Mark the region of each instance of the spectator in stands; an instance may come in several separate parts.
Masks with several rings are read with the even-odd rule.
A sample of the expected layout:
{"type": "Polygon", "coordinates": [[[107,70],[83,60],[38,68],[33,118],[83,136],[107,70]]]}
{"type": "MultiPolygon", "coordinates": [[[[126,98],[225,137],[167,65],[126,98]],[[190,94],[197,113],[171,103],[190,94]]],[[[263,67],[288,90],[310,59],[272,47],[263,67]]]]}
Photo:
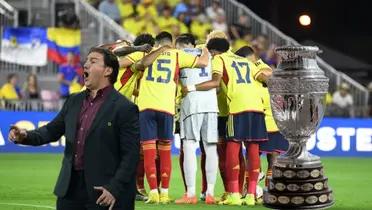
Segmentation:
{"type": "Polygon", "coordinates": [[[27,79],[23,86],[22,90],[23,94],[24,97],[28,99],[38,99],[39,97],[39,91],[38,87],[37,78],[36,74],[29,74],[27,77],[27,79]]]}
{"type": "Polygon", "coordinates": [[[18,82],[18,75],[14,73],[12,73],[7,76],[7,83],[4,84],[1,88],[1,92],[2,96],[4,99],[13,100],[21,99],[22,98],[21,91],[17,84],[18,82]]]}
{"type": "Polygon", "coordinates": [[[239,17],[238,22],[231,25],[230,28],[230,35],[232,39],[243,39],[243,38],[246,34],[250,34],[251,27],[250,24],[249,19],[246,15],[242,15],[240,16],[239,17]]]}
{"type": "Polygon", "coordinates": [[[226,21],[226,19],[223,13],[219,13],[219,15],[218,13],[215,19],[214,19],[212,24],[213,30],[221,31],[225,33],[226,34],[228,34],[228,27],[226,21]]]}
{"type": "Polygon", "coordinates": [[[353,98],[351,94],[349,92],[350,88],[348,84],[346,83],[342,83],[339,88],[333,95],[333,103],[332,116],[345,117],[353,117],[353,98]]]}
{"type": "Polygon", "coordinates": [[[233,51],[237,51],[239,49],[244,46],[251,46],[252,44],[253,36],[249,33],[242,35],[242,38],[235,39],[232,46],[233,50],[233,51]]]}
{"type": "Polygon", "coordinates": [[[195,36],[196,36],[199,43],[203,43],[205,41],[207,33],[208,34],[211,30],[212,32],[212,27],[210,23],[208,18],[204,14],[200,14],[195,18],[193,19],[190,27],[191,33],[195,36]]]}
{"type": "Polygon", "coordinates": [[[138,14],[142,17],[146,15],[147,14],[151,15],[154,18],[158,16],[157,10],[155,4],[154,6],[153,0],[142,0],[142,3],[137,6],[137,10],[138,14]]]}
{"type": "Polygon", "coordinates": [[[204,13],[204,9],[202,3],[201,5],[201,0],[190,0],[189,15],[191,21],[196,18],[199,14],[203,14],[204,13]]]}
{"type": "Polygon", "coordinates": [[[213,0],[213,1],[211,5],[212,6],[207,7],[206,11],[207,15],[210,19],[212,21],[216,19],[218,15],[222,15],[225,16],[225,12],[222,7],[221,8],[220,1],[218,0],[213,0]]]}
{"type": "Polygon", "coordinates": [[[121,24],[121,17],[118,6],[116,5],[115,0],[103,0],[99,5],[98,10],[103,13],[105,14],[119,24],[121,24]]]}
{"type": "Polygon", "coordinates": [[[60,66],[59,68],[57,77],[60,84],[60,94],[62,98],[67,98],[69,95],[70,94],[69,89],[75,78],[76,81],[76,77],[80,77],[79,76],[77,72],[78,67],[74,62],[74,54],[70,52],[69,54],[68,52],[66,63],[60,66]]]}
{"type": "Polygon", "coordinates": [[[178,21],[175,17],[171,16],[172,9],[170,8],[172,7],[165,7],[162,12],[162,15],[158,17],[156,21],[158,25],[160,31],[165,31],[171,33],[172,29],[172,28],[174,25],[178,25],[178,21]]]}
{"type": "Polygon", "coordinates": [[[190,21],[189,12],[190,14],[190,4],[189,6],[188,0],[181,0],[176,6],[174,9],[173,16],[176,17],[177,17],[182,13],[186,14],[185,20],[185,24],[189,25],[190,21]]]}
{"type": "Polygon", "coordinates": [[[118,0],[117,3],[118,8],[121,16],[122,21],[125,21],[125,19],[135,13],[136,5],[135,6],[132,2],[132,0],[118,0]]]}

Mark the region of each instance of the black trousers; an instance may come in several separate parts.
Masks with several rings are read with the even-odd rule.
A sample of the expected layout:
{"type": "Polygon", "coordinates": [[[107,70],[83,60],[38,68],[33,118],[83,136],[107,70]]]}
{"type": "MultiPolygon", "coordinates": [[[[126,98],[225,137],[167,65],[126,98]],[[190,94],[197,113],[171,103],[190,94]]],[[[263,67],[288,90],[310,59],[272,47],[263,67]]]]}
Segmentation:
{"type": "MultiPolygon", "coordinates": [[[[96,204],[96,200],[92,200],[88,195],[88,194],[84,177],[84,171],[75,171],[73,170],[71,177],[71,179],[68,191],[65,197],[59,197],[57,198],[56,209],[59,210],[106,210],[109,208],[107,207],[100,206],[96,204]]],[[[123,209],[117,206],[117,204],[115,204],[115,210],[118,210],[123,209]]],[[[98,198],[99,196],[97,192],[97,194],[98,198]]]]}

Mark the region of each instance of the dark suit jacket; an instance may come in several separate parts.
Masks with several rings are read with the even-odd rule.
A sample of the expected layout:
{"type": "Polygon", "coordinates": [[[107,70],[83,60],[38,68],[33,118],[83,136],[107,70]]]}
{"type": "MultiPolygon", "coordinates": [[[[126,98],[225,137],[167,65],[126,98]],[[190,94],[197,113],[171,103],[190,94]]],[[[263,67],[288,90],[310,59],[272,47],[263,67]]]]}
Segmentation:
{"type": "MultiPolygon", "coordinates": [[[[108,95],[96,115],[85,141],[84,156],[84,171],[86,184],[90,198],[97,200],[97,193],[93,191],[93,186],[103,186],[113,194],[119,204],[123,205],[124,209],[134,209],[134,204],[136,188],[135,177],[137,164],[139,157],[139,125],[138,110],[137,106],[132,103],[113,89],[108,95]]],[[[62,166],[55,188],[54,193],[59,197],[64,197],[68,189],[71,177],[71,172],[73,168],[73,160],[76,132],[78,119],[82,103],[87,93],[85,91],[77,94],[72,95],[66,100],[62,109],[54,119],[46,125],[33,131],[28,131],[27,139],[23,143],[29,145],[40,145],[49,143],[60,139],[63,134],[66,138],[66,144],[62,166]]]]}

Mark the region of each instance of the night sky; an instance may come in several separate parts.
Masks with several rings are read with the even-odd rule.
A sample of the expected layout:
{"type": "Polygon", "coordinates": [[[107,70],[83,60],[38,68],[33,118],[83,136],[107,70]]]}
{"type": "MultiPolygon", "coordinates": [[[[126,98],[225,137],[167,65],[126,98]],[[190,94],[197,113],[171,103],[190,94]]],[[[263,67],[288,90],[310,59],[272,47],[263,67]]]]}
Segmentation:
{"type": "Polygon", "coordinates": [[[369,63],[372,64],[372,15],[370,1],[355,0],[351,1],[335,0],[239,0],[256,13],[276,26],[285,33],[294,38],[300,42],[306,40],[312,40],[335,49],[369,63]],[[312,22],[310,27],[304,27],[299,24],[298,17],[304,13],[310,14],[312,22]]]}

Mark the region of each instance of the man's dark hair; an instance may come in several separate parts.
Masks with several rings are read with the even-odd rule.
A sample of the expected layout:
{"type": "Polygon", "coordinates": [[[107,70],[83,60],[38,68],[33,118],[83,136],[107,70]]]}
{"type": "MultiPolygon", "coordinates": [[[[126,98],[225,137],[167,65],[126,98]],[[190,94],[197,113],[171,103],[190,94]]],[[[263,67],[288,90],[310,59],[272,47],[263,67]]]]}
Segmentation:
{"type": "Polygon", "coordinates": [[[252,48],[248,46],[244,46],[242,47],[235,52],[235,54],[242,57],[246,57],[251,55],[255,53],[254,52],[253,48],[252,48]]]}
{"type": "Polygon", "coordinates": [[[18,77],[19,76],[15,73],[11,73],[7,75],[7,82],[10,82],[12,78],[13,79],[14,77],[18,77]]]}
{"type": "Polygon", "coordinates": [[[134,46],[138,46],[146,44],[151,44],[149,45],[154,46],[155,42],[155,40],[152,36],[151,34],[147,33],[143,33],[139,35],[138,35],[134,41],[133,44],[134,46]]]}
{"type": "Polygon", "coordinates": [[[225,52],[229,50],[230,46],[229,42],[224,38],[213,38],[209,40],[207,44],[207,48],[209,51],[214,50],[220,52],[225,52]]]}
{"type": "Polygon", "coordinates": [[[110,50],[100,47],[95,47],[91,48],[88,54],[94,52],[102,54],[104,59],[104,65],[108,67],[111,67],[113,71],[109,78],[110,83],[113,84],[117,81],[117,78],[119,70],[119,63],[117,58],[110,50]]]}
{"type": "Polygon", "coordinates": [[[194,46],[196,45],[195,41],[196,42],[195,38],[192,34],[188,33],[184,33],[186,34],[182,34],[176,38],[176,44],[178,43],[187,45],[188,44],[192,44],[194,46]]]}
{"type": "Polygon", "coordinates": [[[159,42],[167,41],[172,42],[173,40],[172,36],[169,32],[163,31],[159,33],[155,38],[156,41],[159,42]]]}

